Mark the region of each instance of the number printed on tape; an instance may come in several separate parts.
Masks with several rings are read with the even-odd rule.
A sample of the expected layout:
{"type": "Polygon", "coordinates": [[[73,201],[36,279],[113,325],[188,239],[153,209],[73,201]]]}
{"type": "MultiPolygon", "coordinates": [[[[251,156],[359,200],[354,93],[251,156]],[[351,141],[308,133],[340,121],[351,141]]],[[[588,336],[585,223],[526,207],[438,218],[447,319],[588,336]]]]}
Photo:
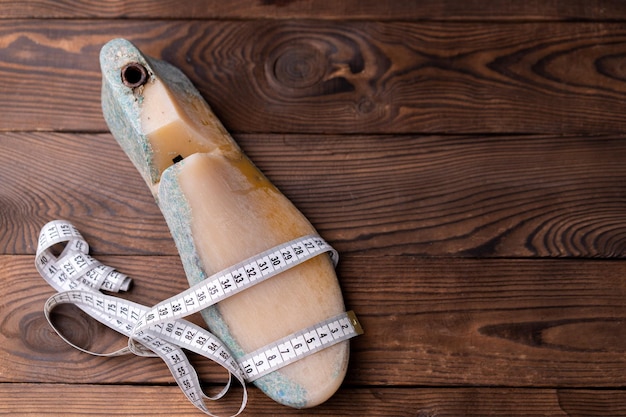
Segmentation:
{"type": "Polygon", "coordinates": [[[275,247],[219,272],[185,291],[150,307],[100,292],[100,288],[112,292],[129,289],[130,278],[88,256],[89,246],[75,227],[68,222],[57,220],[44,225],[40,234],[35,263],[40,274],[58,292],[47,300],[44,312],[51,325],[67,343],[85,352],[102,356],[109,356],[132,353],[142,356],[159,356],[167,365],[179,386],[190,401],[208,415],[212,415],[205,404],[205,399],[218,399],[228,390],[229,384],[215,397],[210,398],[203,394],[196,372],[181,348],[200,354],[218,363],[229,371],[244,387],[242,403],[235,417],[244,410],[247,399],[246,384],[317,351],[363,333],[353,312],[347,312],[292,334],[235,360],[234,356],[216,335],[182,318],[201,310],[316,256],[328,252],[335,264],[338,258],[337,252],[318,236],[306,236],[275,247]],[[130,338],[128,348],[105,354],[90,352],[72,344],[54,326],[50,319],[51,310],[56,306],[65,303],[75,304],[97,320],[130,338]],[[51,250],[52,246],[65,242],[65,246],[58,258],[51,250]]]}

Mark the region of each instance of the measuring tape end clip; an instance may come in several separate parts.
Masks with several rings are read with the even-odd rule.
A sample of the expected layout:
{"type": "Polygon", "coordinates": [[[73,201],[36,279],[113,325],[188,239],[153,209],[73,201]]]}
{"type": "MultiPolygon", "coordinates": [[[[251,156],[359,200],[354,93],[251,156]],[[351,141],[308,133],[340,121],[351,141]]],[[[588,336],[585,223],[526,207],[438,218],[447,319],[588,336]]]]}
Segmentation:
{"type": "Polygon", "coordinates": [[[347,315],[351,323],[354,328],[357,335],[361,335],[364,334],[364,330],[357,317],[354,311],[350,310],[351,311],[347,311],[347,315]]]}

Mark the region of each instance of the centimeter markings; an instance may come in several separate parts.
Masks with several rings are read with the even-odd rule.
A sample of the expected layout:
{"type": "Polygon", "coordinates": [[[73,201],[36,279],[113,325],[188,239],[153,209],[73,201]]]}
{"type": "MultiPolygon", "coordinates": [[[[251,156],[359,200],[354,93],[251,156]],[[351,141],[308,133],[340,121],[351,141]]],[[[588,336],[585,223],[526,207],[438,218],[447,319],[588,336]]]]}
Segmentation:
{"type": "MultiPolygon", "coordinates": [[[[130,338],[130,340],[136,340],[149,349],[131,350],[138,355],[147,356],[159,356],[165,361],[176,381],[190,401],[208,414],[211,414],[203,403],[203,398],[207,398],[202,391],[197,375],[181,348],[186,348],[218,363],[234,375],[245,388],[243,372],[228,349],[218,338],[202,328],[184,320],[160,324],[152,328],[134,333],[133,328],[137,317],[149,309],[145,306],[99,293],[82,290],[70,290],[56,294],[49,299],[45,307],[46,317],[57,304],[70,303],[81,307],[93,317],[130,338]],[[197,343],[200,339],[204,343],[197,343]]],[[[227,391],[228,385],[216,397],[208,398],[213,400],[221,398],[227,391]]],[[[241,412],[248,395],[244,389],[241,412]]],[[[110,356],[122,353],[118,351],[101,356],[110,356]]],[[[78,346],[79,350],[86,351],[78,346]]]]}
{"type": "Polygon", "coordinates": [[[128,290],[131,280],[128,276],[120,273],[113,268],[102,264],[94,258],[88,255],[89,247],[78,230],[70,223],[58,220],[47,223],[40,233],[36,257],[36,266],[44,278],[47,276],[54,277],[54,281],[58,282],[58,286],[53,286],[58,291],[65,289],[64,284],[65,280],[73,281],[78,276],[84,285],[96,290],[102,288],[108,291],[116,292],[128,290]],[[51,249],[55,244],[68,242],[58,258],[52,254],[51,249]]]}
{"type": "MultiPolygon", "coordinates": [[[[87,254],[89,247],[76,228],[66,222],[57,220],[47,224],[41,231],[35,264],[42,277],[59,293],[49,298],[44,308],[44,312],[53,329],[70,345],[84,352],[99,356],[117,356],[131,352],[143,356],[159,356],[165,362],[185,396],[199,409],[208,415],[212,416],[203,399],[217,400],[228,391],[230,381],[218,395],[212,398],[205,395],[195,370],[180,347],[162,338],[151,329],[137,333],[133,332],[134,325],[149,308],[136,303],[100,293],[85,276],[90,267],[76,258],[87,254]],[[129,337],[129,347],[110,353],[99,353],[91,352],[73,344],[55,327],[49,315],[56,304],[73,303],[95,319],[129,337]],[[52,251],[52,247],[60,243],[67,243],[58,258],[52,251]],[[135,345],[135,340],[142,344],[135,345]]],[[[244,409],[247,402],[247,390],[239,367],[226,347],[214,336],[207,332],[208,337],[212,336],[218,344],[215,355],[199,352],[204,356],[220,364],[239,380],[243,388],[242,401],[239,411],[234,416],[240,414],[244,409]]],[[[120,274],[124,279],[128,284],[130,279],[120,274]]],[[[181,324],[187,329],[187,324],[181,324]]]]}
{"type": "Polygon", "coordinates": [[[187,316],[219,302],[241,291],[289,269],[325,252],[329,252],[332,260],[336,264],[338,257],[337,252],[320,237],[313,235],[307,235],[270,249],[247,259],[215,274],[177,295],[161,302],[155,306],[136,324],[137,331],[153,324],[167,321],[173,318],[187,316]]]}
{"type": "Polygon", "coordinates": [[[57,333],[69,344],[82,351],[99,356],[111,356],[132,353],[142,356],[159,356],[164,360],[180,387],[191,402],[208,415],[212,415],[204,403],[204,399],[217,400],[229,390],[230,381],[218,395],[208,398],[202,390],[196,372],[181,349],[185,348],[217,362],[231,373],[244,387],[242,404],[235,416],[242,412],[247,401],[245,382],[251,382],[280,368],[318,351],[363,333],[362,329],[353,312],[344,313],[294,333],[244,356],[237,360],[219,338],[200,327],[181,318],[199,311],[247,288],[325,252],[329,252],[332,260],[336,264],[338,256],[335,250],[318,236],[310,235],[282,244],[243,261],[214,275],[185,291],[154,306],[149,307],[99,292],[99,288],[115,292],[128,289],[131,279],[87,255],[89,246],[74,226],[67,222],[57,220],[47,224],[41,231],[35,264],[40,273],[59,293],[49,298],[44,309],[46,317],[57,333]],[[55,306],[64,303],[75,304],[97,320],[130,338],[128,347],[115,352],[102,354],[88,351],[71,343],[54,326],[49,315],[55,306]],[[52,246],[65,242],[65,246],[58,257],[53,253],[52,246]]]}
{"type": "Polygon", "coordinates": [[[311,354],[364,333],[353,311],[349,311],[292,334],[246,355],[239,359],[239,363],[245,374],[246,380],[250,382],[270,373],[278,367],[285,366],[296,361],[302,357],[311,354]]]}
{"type": "MultiPolygon", "coordinates": [[[[68,259],[87,254],[88,246],[78,231],[69,223],[57,220],[49,223],[43,228],[40,235],[35,264],[42,277],[59,292],[48,299],[44,312],[53,329],[70,345],[84,352],[99,356],[117,356],[131,352],[143,356],[159,356],[163,359],[182,391],[194,405],[208,415],[214,416],[206,406],[204,399],[216,400],[222,397],[229,389],[230,381],[218,395],[208,398],[204,393],[195,370],[180,347],[150,329],[134,333],[134,325],[149,308],[136,303],[100,293],[91,282],[86,282],[83,275],[89,267],[80,262],[66,263],[68,259]],[[86,350],[70,342],[54,325],[49,316],[55,305],[72,302],[95,319],[129,337],[129,347],[110,353],[97,353],[86,350]],[[57,243],[67,243],[58,258],[51,250],[57,243]],[[134,340],[140,341],[141,345],[135,345],[134,340]]],[[[194,351],[220,364],[239,380],[243,388],[241,407],[233,417],[239,415],[244,409],[247,402],[247,392],[241,370],[232,355],[219,339],[198,326],[199,331],[205,332],[207,339],[218,345],[214,352],[209,348],[210,353],[194,351]]],[[[177,320],[178,325],[186,329],[196,326],[183,320],[177,320]]]]}

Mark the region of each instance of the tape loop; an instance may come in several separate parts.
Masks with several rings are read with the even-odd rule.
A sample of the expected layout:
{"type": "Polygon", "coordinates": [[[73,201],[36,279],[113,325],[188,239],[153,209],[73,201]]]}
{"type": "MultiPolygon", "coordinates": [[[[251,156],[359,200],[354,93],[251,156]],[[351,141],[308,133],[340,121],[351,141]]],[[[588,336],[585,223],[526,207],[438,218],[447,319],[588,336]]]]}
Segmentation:
{"type": "Polygon", "coordinates": [[[205,329],[183,319],[188,316],[323,253],[329,253],[335,265],[338,258],[337,252],[318,236],[305,236],[270,249],[219,272],[185,291],[150,307],[103,293],[99,290],[116,292],[129,289],[131,279],[88,255],[89,246],[75,227],[66,221],[56,220],[44,225],[40,234],[35,263],[40,274],[58,293],[47,299],[43,312],[51,326],[64,341],[78,350],[96,356],[118,356],[132,353],[138,356],[160,357],[167,365],[182,391],[194,405],[208,415],[213,416],[205,404],[205,400],[215,401],[223,397],[230,389],[234,377],[243,387],[242,401],[239,409],[232,417],[239,415],[245,408],[247,401],[246,382],[252,381],[317,351],[353,337],[362,332],[353,313],[345,313],[288,336],[237,360],[220,339],[205,329]],[[105,353],[93,352],[76,345],[67,339],[51,320],[51,312],[58,304],[74,304],[98,321],[128,337],[128,345],[116,351],[105,353]],[[229,380],[218,394],[210,397],[204,393],[195,370],[184,353],[183,348],[216,362],[229,372],[229,380]],[[53,248],[59,244],[65,245],[58,256],[53,248]]]}
{"type": "MultiPolygon", "coordinates": [[[[102,353],[89,350],[75,344],[66,337],[61,330],[56,327],[51,317],[51,313],[56,306],[65,303],[58,300],[59,293],[57,295],[50,297],[46,302],[44,306],[44,315],[50,326],[65,343],[78,350],[94,356],[105,357],[110,357],[126,355],[132,352],[126,347],[124,347],[115,351],[102,353]]],[[[72,303],[68,299],[67,303],[72,303]]]]}

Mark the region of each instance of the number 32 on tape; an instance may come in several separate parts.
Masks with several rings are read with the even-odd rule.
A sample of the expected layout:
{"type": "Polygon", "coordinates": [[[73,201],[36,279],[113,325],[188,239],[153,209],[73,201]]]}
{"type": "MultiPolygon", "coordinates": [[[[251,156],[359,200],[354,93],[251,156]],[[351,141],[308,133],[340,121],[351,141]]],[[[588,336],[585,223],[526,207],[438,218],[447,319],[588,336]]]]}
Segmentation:
{"type": "Polygon", "coordinates": [[[241,405],[235,416],[242,412],[247,402],[246,384],[311,354],[363,333],[361,326],[353,312],[344,313],[294,333],[235,360],[234,356],[218,337],[182,318],[190,315],[320,254],[328,252],[336,264],[337,252],[318,236],[306,236],[272,248],[216,274],[183,292],[150,307],[145,306],[110,295],[104,294],[99,290],[115,292],[128,290],[130,278],[101,263],[88,255],[89,246],[75,227],[68,222],[57,220],[44,225],[40,234],[35,263],[42,277],[58,292],[47,301],[44,311],[53,328],[49,314],[57,304],[74,303],[92,317],[128,337],[128,347],[109,353],[95,353],[74,345],[55,329],[66,342],[82,351],[99,356],[112,356],[132,353],[142,356],[159,356],[164,360],[181,389],[192,403],[206,414],[213,416],[204,400],[217,400],[224,396],[230,386],[230,382],[214,397],[207,397],[202,390],[197,374],[181,348],[195,352],[216,362],[229,371],[244,387],[241,405]],[[65,244],[60,254],[56,255],[52,248],[61,244],[65,244]]]}

